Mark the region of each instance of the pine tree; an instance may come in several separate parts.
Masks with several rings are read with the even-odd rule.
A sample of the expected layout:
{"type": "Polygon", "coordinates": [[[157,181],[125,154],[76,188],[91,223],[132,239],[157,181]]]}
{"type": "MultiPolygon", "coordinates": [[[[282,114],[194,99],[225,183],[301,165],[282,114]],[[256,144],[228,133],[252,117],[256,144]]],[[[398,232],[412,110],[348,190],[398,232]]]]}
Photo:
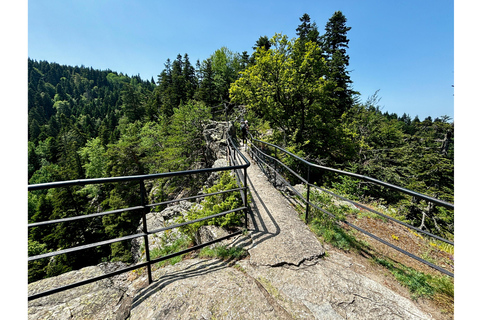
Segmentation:
{"type": "Polygon", "coordinates": [[[204,102],[207,106],[212,107],[216,105],[220,102],[216,97],[217,97],[216,89],[214,79],[214,75],[212,67],[212,60],[208,57],[203,63],[200,68],[200,71],[202,79],[199,85],[199,90],[198,88],[197,95],[198,99],[204,102]]]}
{"type": "Polygon", "coordinates": [[[142,119],[145,113],[145,107],[143,102],[144,98],[138,87],[129,83],[125,83],[121,92],[123,104],[123,110],[126,117],[128,118],[129,122],[134,122],[142,119]]]}
{"type": "Polygon", "coordinates": [[[347,37],[347,32],[352,28],[346,26],[347,19],[341,11],[336,11],[327,23],[325,28],[326,32],[321,36],[322,46],[325,53],[326,63],[328,69],[327,80],[335,81],[336,87],[331,94],[335,100],[333,101],[337,110],[336,114],[338,118],[353,105],[353,96],[356,92],[351,89],[352,82],[347,69],[349,65],[349,57],[346,51],[349,41],[347,37]]]}
{"type": "Polygon", "coordinates": [[[197,88],[197,80],[195,74],[195,69],[191,64],[189,60],[188,54],[185,54],[184,56],[182,73],[184,82],[184,91],[182,95],[183,99],[187,101],[193,98],[195,91],[197,88]]]}
{"type": "Polygon", "coordinates": [[[268,37],[266,36],[261,36],[256,42],[254,47],[252,48],[255,50],[259,50],[257,49],[263,48],[264,50],[268,50],[271,48],[271,44],[268,37]]]}
{"type": "Polygon", "coordinates": [[[302,43],[303,42],[312,41],[318,44],[320,43],[319,40],[319,32],[315,22],[311,23],[310,20],[311,22],[310,16],[306,13],[299,19],[302,23],[297,27],[296,32],[296,33],[302,43]]]}

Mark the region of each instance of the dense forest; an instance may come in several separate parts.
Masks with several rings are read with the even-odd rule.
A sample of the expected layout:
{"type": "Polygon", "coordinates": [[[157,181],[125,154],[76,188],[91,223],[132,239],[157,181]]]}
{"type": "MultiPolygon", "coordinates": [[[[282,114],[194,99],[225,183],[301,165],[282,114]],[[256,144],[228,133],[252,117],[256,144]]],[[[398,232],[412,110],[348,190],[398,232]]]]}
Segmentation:
{"type": "MultiPolygon", "coordinates": [[[[419,119],[380,111],[378,92],[362,103],[359,92],[355,92],[349,75],[348,36],[347,18],[340,12],[335,12],[326,25],[324,34],[320,34],[316,23],[306,14],[301,17],[295,38],[291,39],[281,34],[260,37],[253,45],[253,53],[235,53],[224,47],[214,51],[208,59],[191,64],[188,54],[167,60],[157,79],[145,80],[113,71],[60,65],[52,62],[28,60],[28,183],[33,184],[57,181],[143,174],[183,170],[211,165],[202,133],[215,106],[230,104],[245,105],[253,133],[273,132],[264,138],[316,163],[366,175],[448,201],[453,202],[454,125],[448,117],[419,119]]],[[[30,223],[133,206],[140,202],[137,186],[126,183],[29,192],[28,219],[30,223]]],[[[134,233],[140,217],[135,213],[126,213],[43,227],[30,228],[28,243],[29,256],[86,243],[90,243],[134,233]]],[[[29,282],[104,261],[131,261],[130,244],[121,242],[73,255],[61,255],[47,261],[40,260],[29,262],[29,282]]],[[[428,204],[413,205],[393,195],[387,200],[384,195],[382,201],[398,202],[404,208],[403,215],[413,224],[450,238],[453,238],[453,214],[428,204]]],[[[373,186],[349,179],[325,179],[321,182],[360,199],[366,200],[380,197],[380,191],[373,186]]],[[[155,200],[163,201],[186,188],[196,193],[202,184],[178,178],[159,182],[155,200]]]]}

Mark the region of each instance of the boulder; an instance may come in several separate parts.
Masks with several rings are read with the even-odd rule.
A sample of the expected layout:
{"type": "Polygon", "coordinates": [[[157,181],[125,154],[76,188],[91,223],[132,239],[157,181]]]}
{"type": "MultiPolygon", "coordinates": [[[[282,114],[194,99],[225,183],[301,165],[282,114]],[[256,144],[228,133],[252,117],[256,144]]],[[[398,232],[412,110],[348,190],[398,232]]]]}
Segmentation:
{"type": "MultiPolygon", "coordinates": [[[[219,182],[220,176],[224,171],[219,171],[215,172],[212,172],[208,178],[207,179],[204,185],[205,188],[209,188],[219,182]]],[[[217,159],[212,166],[212,168],[228,167],[229,165],[227,161],[228,160],[221,158],[223,159],[217,159]]],[[[203,194],[203,190],[199,192],[199,194],[203,194]]]]}
{"type": "MultiPolygon", "coordinates": [[[[198,244],[202,244],[228,235],[229,233],[224,229],[220,227],[212,225],[208,225],[204,226],[201,226],[198,230],[195,235],[195,242],[198,244]]],[[[210,246],[214,247],[222,245],[221,241],[216,243],[210,246]]]]}
{"type": "MultiPolygon", "coordinates": [[[[199,204],[195,204],[187,201],[181,201],[176,204],[166,208],[160,212],[151,212],[146,215],[147,221],[147,229],[150,231],[166,227],[175,223],[176,218],[184,215],[195,206],[200,206],[199,204]]],[[[148,238],[150,251],[155,248],[160,248],[164,246],[169,245],[182,236],[178,229],[172,229],[170,230],[164,231],[149,235],[148,238]]],[[[132,255],[135,262],[145,261],[144,241],[143,237],[132,239],[132,255]]],[[[143,228],[142,220],[140,220],[138,225],[137,232],[142,232],[143,228]]]]}
{"type": "Polygon", "coordinates": [[[352,203],[347,201],[346,201],[334,198],[333,201],[334,204],[339,207],[347,207],[348,209],[357,210],[359,209],[352,203]]]}
{"type": "Polygon", "coordinates": [[[204,127],[203,134],[206,143],[207,151],[207,158],[212,160],[212,162],[217,159],[226,158],[226,145],[227,147],[226,135],[229,130],[231,130],[231,124],[227,122],[208,121],[210,122],[204,127]]]}

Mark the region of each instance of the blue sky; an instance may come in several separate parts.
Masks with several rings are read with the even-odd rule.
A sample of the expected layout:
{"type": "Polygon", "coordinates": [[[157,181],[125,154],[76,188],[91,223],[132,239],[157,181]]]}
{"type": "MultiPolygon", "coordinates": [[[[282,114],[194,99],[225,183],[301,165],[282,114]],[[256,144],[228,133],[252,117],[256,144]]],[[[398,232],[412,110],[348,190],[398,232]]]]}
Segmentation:
{"type": "Polygon", "coordinates": [[[426,116],[439,117],[445,115],[454,118],[454,5],[452,0],[415,0],[393,1],[382,0],[296,1],[261,1],[255,0],[205,1],[191,1],[61,0],[30,0],[28,4],[28,56],[33,59],[103,69],[108,69],[130,75],[139,75],[144,79],[156,78],[163,69],[167,58],[175,59],[178,54],[188,54],[192,63],[208,58],[214,51],[224,46],[234,52],[252,51],[252,47],[260,36],[272,36],[276,33],[282,33],[292,38],[303,14],[308,13],[323,35],[325,24],[335,11],[341,10],[347,19],[347,26],[353,27],[348,34],[351,78],[355,89],[361,93],[363,101],[379,90],[380,104],[384,111],[409,114],[413,119],[417,114],[422,121],[426,116]]]}

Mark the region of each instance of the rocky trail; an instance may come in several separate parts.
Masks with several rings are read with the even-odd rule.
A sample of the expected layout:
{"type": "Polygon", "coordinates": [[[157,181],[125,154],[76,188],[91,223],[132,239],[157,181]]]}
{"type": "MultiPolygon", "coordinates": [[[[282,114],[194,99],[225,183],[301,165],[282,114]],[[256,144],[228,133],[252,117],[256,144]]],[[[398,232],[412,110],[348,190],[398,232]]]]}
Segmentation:
{"type": "MultiPolygon", "coordinates": [[[[248,169],[248,183],[251,194],[251,208],[248,226],[248,234],[241,235],[230,241],[230,245],[241,246],[249,252],[248,258],[238,261],[229,261],[193,258],[184,260],[174,265],[156,269],[153,273],[153,284],[146,286],[146,276],[132,272],[29,302],[29,319],[235,319],[439,319],[428,312],[429,308],[419,302],[410,301],[408,291],[387,281],[362,260],[322,244],[303,222],[287,199],[270,184],[260,168],[253,163],[248,169]]],[[[29,293],[40,291],[51,285],[79,281],[83,277],[102,274],[107,266],[99,265],[29,284],[29,293]]]]}

